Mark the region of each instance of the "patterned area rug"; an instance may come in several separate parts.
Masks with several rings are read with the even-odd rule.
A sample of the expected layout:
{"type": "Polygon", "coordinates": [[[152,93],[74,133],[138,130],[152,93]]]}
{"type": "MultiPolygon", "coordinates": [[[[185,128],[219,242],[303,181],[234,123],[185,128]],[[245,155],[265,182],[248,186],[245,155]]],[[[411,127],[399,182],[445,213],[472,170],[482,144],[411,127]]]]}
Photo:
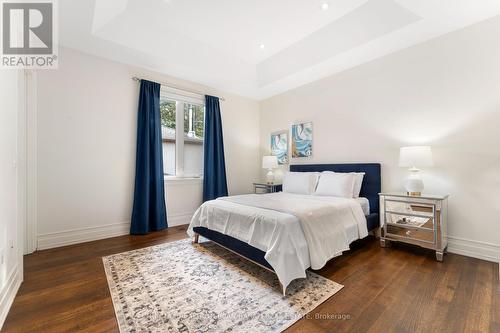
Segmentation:
{"type": "Polygon", "coordinates": [[[307,278],[293,281],[287,288],[287,295],[283,298],[276,275],[211,242],[199,244],[193,244],[187,239],[105,257],[103,261],[119,326],[120,332],[280,332],[289,326],[340,290],[343,286],[311,272],[307,272],[307,278]]]}

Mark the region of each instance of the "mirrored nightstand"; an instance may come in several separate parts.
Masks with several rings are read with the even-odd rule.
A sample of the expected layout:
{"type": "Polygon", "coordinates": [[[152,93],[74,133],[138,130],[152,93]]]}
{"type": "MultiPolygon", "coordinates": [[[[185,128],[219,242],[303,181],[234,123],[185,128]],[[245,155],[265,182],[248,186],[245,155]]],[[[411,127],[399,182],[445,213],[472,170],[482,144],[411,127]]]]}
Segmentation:
{"type": "Polygon", "coordinates": [[[433,195],[409,196],[403,193],[380,193],[380,205],[381,209],[380,222],[382,228],[381,233],[381,246],[386,247],[393,241],[408,243],[431,249],[436,251],[436,259],[441,262],[447,246],[447,217],[448,195],[433,195]]]}
{"type": "Polygon", "coordinates": [[[254,182],[253,184],[254,188],[254,193],[259,194],[269,193],[273,193],[282,191],[282,184],[278,183],[268,184],[264,182],[262,183],[258,182],[254,182]]]}

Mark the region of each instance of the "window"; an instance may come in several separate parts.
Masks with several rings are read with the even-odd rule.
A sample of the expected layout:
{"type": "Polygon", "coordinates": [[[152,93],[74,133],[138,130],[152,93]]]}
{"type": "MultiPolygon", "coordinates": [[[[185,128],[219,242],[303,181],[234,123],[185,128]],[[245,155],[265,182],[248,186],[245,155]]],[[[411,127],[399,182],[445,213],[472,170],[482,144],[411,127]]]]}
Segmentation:
{"type": "Polygon", "coordinates": [[[164,170],[164,174],[168,176],[191,177],[198,177],[202,176],[203,170],[203,150],[204,128],[204,116],[205,108],[203,99],[198,95],[162,86],[160,98],[160,109],[162,129],[164,170]]]}

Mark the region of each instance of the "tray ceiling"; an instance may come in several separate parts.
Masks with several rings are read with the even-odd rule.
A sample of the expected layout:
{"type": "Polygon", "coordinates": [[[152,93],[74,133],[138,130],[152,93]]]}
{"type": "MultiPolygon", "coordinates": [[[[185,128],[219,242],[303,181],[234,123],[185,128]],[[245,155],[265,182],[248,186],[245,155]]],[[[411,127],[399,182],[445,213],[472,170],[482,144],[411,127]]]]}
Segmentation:
{"type": "Polygon", "coordinates": [[[474,0],[328,0],[328,10],[322,10],[322,0],[211,0],[96,0],[90,1],[66,0],[59,2],[59,32],[61,45],[124,63],[149,69],[255,99],[263,99],[290,89],[355,66],[500,14],[500,0],[474,0]]]}

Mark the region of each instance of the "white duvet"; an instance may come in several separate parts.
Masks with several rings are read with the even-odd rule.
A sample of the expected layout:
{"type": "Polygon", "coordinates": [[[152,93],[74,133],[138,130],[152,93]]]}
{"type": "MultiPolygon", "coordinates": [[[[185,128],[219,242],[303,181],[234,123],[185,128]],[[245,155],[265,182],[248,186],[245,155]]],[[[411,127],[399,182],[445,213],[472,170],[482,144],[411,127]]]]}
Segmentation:
{"type": "Polygon", "coordinates": [[[359,202],[354,199],[291,194],[282,192],[267,194],[254,194],[225,197],[206,202],[195,212],[188,229],[188,235],[193,236],[193,227],[201,226],[222,233],[240,240],[266,252],[265,258],[273,268],[284,288],[294,279],[306,277],[305,272],[306,268],[318,269],[322,268],[328,260],[349,249],[349,244],[357,239],[366,237],[368,233],[365,216],[359,202]]]}

